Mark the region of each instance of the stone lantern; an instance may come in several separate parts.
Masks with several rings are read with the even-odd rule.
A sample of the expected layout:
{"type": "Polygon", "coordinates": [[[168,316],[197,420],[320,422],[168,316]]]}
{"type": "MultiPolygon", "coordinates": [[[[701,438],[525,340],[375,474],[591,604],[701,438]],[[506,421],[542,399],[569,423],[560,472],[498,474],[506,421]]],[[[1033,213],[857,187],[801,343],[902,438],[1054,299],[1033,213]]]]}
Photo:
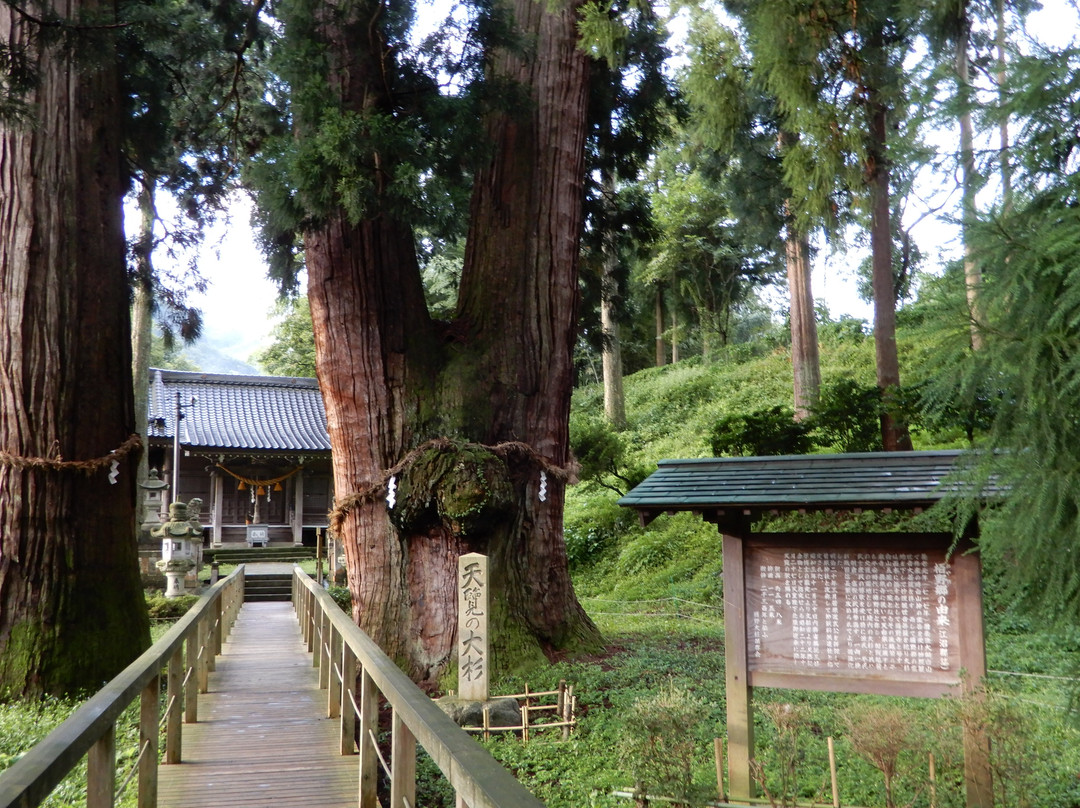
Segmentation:
{"type": "Polygon", "coordinates": [[[193,524],[189,517],[187,504],[180,502],[173,502],[169,507],[169,518],[167,522],[151,531],[152,536],[162,540],[162,558],[156,565],[165,575],[167,580],[165,598],[179,597],[185,593],[184,580],[187,574],[195,565],[192,542],[197,537],[201,544],[202,531],[193,524]]]}
{"type": "Polygon", "coordinates": [[[143,520],[140,526],[140,533],[144,535],[150,533],[161,525],[161,514],[164,497],[164,490],[168,487],[167,483],[159,478],[158,469],[150,468],[148,479],[144,482],[139,483],[139,487],[144,490],[144,501],[143,520]]]}

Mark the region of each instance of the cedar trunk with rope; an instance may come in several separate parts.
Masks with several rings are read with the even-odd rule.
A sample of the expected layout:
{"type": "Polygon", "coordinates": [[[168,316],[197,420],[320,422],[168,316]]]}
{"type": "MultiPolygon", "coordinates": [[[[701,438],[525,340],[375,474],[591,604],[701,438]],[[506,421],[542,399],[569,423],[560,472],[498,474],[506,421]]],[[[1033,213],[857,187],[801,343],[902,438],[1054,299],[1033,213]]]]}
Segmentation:
{"type": "MultiPolygon", "coordinates": [[[[475,177],[468,239],[456,317],[446,324],[428,317],[411,228],[388,212],[353,221],[341,210],[304,232],[309,297],[314,323],[318,375],[326,406],[338,505],[331,522],[343,540],[356,622],[418,682],[433,683],[455,663],[457,558],[475,551],[489,556],[491,597],[490,634],[494,668],[507,670],[564,650],[596,647],[600,636],[576,599],[569,576],[562,527],[565,486],[571,474],[568,426],[576,320],[578,234],[580,230],[587,80],[586,56],[577,47],[576,6],[519,0],[511,4],[525,39],[534,42],[527,55],[501,53],[491,58],[491,72],[523,89],[530,98],[514,111],[493,111],[486,122],[492,153],[475,177]]],[[[349,40],[347,20],[334,20],[321,29],[330,57],[331,89],[342,102],[393,107],[381,75],[382,50],[349,40]]]]}
{"type": "MultiPolygon", "coordinates": [[[[70,41],[38,37],[37,23],[8,4],[0,5],[0,42],[35,65],[38,80],[24,97],[32,121],[0,121],[0,504],[0,697],[75,693],[96,688],[122,670],[149,644],[149,625],[138,570],[134,519],[136,463],[141,446],[134,430],[129,314],[121,204],[124,191],[119,144],[119,91],[114,67],[103,54],[114,52],[97,41],[94,60],[79,56],[83,34],[70,41]]],[[[65,0],[50,7],[62,19],[112,14],[113,5],[92,0],[65,0]]]]}

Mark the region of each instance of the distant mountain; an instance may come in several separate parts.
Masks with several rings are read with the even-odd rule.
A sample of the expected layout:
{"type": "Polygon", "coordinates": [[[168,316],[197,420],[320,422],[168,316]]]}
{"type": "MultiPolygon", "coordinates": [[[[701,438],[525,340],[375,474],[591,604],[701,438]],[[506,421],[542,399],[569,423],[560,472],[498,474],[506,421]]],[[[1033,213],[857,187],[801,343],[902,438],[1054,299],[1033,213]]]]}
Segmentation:
{"type": "Polygon", "coordinates": [[[182,353],[186,359],[200,371],[207,373],[242,375],[265,375],[262,370],[247,362],[226,353],[214,344],[206,339],[201,339],[192,345],[184,346],[182,353]]]}

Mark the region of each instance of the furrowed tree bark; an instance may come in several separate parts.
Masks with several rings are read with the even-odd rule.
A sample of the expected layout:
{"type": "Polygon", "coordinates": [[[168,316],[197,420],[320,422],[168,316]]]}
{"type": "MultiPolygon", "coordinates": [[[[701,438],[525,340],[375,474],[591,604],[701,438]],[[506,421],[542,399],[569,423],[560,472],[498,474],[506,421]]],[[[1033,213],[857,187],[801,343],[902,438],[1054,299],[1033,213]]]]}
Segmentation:
{"type": "Polygon", "coordinates": [[[883,448],[887,451],[912,450],[912,445],[907,426],[890,411],[893,393],[900,383],[898,355],[896,340],[895,295],[892,268],[892,250],[890,216],[890,175],[887,152],[887,108],[878,100],[873,100],[871,114],[868,183],[871,199],[871,223],[872,285],[874,301],[874,331],[877,383],[883,394],[884,405],[881,420],[883,448]]]}
{"type": "MultiPolygon", "coordinates": [[[[138,573],[134,519],[136,450],[118,454],[118,480],[110,485],[109,467],[92,464],[125,444],[134,426],[130,333],[122,209],[124,187],[119,145],[120,108],[116,72],[99,41],[93,60],[74,57],[64,44],[42,45],[33,24],[6,5],[0,5],[0,36],[9,47],[24,50],[39,68],[39,83],[26,99],[34,117],[33,123],[0,122],[0,452],[0,611],[0,694],[28,696],[73,693],[99,686],[133,660],[149,643],[148,621],[138,573]],[[28,467],[35,459],[82,461],[87,469],[28,467]]],[[[61,18],[74,20],[82,13],[112,15],[112,4],[63,0],[52,7],[61,18]]]]}
{"type": "MultiPolygon", "coordinates": [[[[493,658],[497,668],[510,668],[548,651],[596,643],[598,633],[576,601],[569,578],[561,525],[564,488],[558,473],[569,466],[568,420],[572,370],[587,78],[585,58],[576,48],[575,12],[522,0],[513,6],[518,25],[533,41],[528,57],[501,53],[491,60],[491,71],[514,82],[528,98],[517,113],[494,111],[487,125],[493,156],[477,173],[457,316],[453,323],[433,323],[427,314],[410,227],[385,212],[353,224],[340,212],[304,233],[318,372],[334,455],[336,491],[356,621],[416,680],[432,684],[455,662],[457,557],[472,550],[489,555],[493,658]],[[398,499],[391,509],[385,497],[391,469],[398,499]],[[541,470],[549,470],[544,501],[540,501],[541,470]]],[[[350,109],[392,108],[379,62],[384,49],[354,40],[355,21],[335,19],[321,29],[330,54],[332,89],[350,109]]]]}

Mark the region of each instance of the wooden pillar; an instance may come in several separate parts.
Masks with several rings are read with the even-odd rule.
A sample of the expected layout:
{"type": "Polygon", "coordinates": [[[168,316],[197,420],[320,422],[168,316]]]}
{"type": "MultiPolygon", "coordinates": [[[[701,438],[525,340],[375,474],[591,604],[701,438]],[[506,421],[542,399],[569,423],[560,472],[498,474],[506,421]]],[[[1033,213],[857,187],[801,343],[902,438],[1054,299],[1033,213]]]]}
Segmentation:
{"type": "Polygon", "coordinates": [[[292,529],[292,537],[294,546],[301,546],[303,542],[302,528],[303,524],[304,504],[304,472],[301,470],[291,478],[293,482],[294,506],[292,529]]]}
{"type": "Polygon", "coordinates": [[[366,671],[362,671],[361,678],[359,716],[360,729],[359,734],[359,808],[378,808],[377,788],[378,760],[373,734],[378,729],[378,701],[374,682],[366,671]]]}
{"type": "Polygon", "coordinates": [[[327,667],[329,675],[327,706],[327,718],[339,718],[342,704],[342,689],[343,679],[338,676],[343,676],[342,661],[342,652],[343,640],[340,632],[331,623],[330,630],[330,649],[329,653],[330,663],[327,667]]]}
{"type": "Polygon", "coordinates": [[[416,743],[413,733],[403,722],[397,710],[392,712],[391,747],[391,771],[390,808],[409,808],[415,805],[416,743]]]}
{"type": "Polygon", "coordinates": [[[87,808],[111,808],[114,804],[114,797],[116,778],[116,751],[115,724],[111,724],[99,740],[92,745],[87,756],[88,763],[87,776],[87,808]]]}
{"type": "MultiPolygon", "coordinates": [[[[957,553],[953,560],[953,571],[957,602],[960,606],[960,661],[966,676],[961,685],[967,697],[982,691],[986,674],[980,558],[976,553],[957,553]]],[[[965,785],[968,808],[993,808],[993,795],[990,761],[990,743],[984,726],[964,726],[965,785]]]]}
{"type": "Polygon", "coordinates": [[[723,538],[723,571],[728,749],[729,791],[731,801],[749,801],[755,794],[755,786],[749,767],[754,754],[754,743],[752,701],[752,689],[749,684],[747,659],[746,618],[743,538],[724,533],[723,538]]]}
{"type": "Polygon", "coordinates": [[[169,660],[167,678],[167,694],[166,745],[165,764],[177,764],[181,762],[182,754],[182,712],[184,705],[183,670],[182,650],[178,647],[169,660]]]}
{"type": "Polygon", "coordinates": [[[351,755],[356,753],[357,749],[354,738],[356,730],[357,716],[354,695],[356,688],[358,665],[355,653],[347,643],[342,643],[342,673],[339,750],[341,755],[351,755]]]}
{"type": "Polygon", "coordinates": [[[212,499],[211,522],[211,546],[218,547],[222,546],[223,536],[222,524],[223,520],[224,476],[220,472],[214,471],[212,475],[212,499]]]}
{"type": "Polygon", "coordinates": [[[158,746],[159,738],[158,715],[160,688],[160,677],[153,677],[141,694],[140,711],[140,746],[141,754],[138,765],[138,789],[137,802],[138,808],[156,808],[158,787],[158,746]]]}

